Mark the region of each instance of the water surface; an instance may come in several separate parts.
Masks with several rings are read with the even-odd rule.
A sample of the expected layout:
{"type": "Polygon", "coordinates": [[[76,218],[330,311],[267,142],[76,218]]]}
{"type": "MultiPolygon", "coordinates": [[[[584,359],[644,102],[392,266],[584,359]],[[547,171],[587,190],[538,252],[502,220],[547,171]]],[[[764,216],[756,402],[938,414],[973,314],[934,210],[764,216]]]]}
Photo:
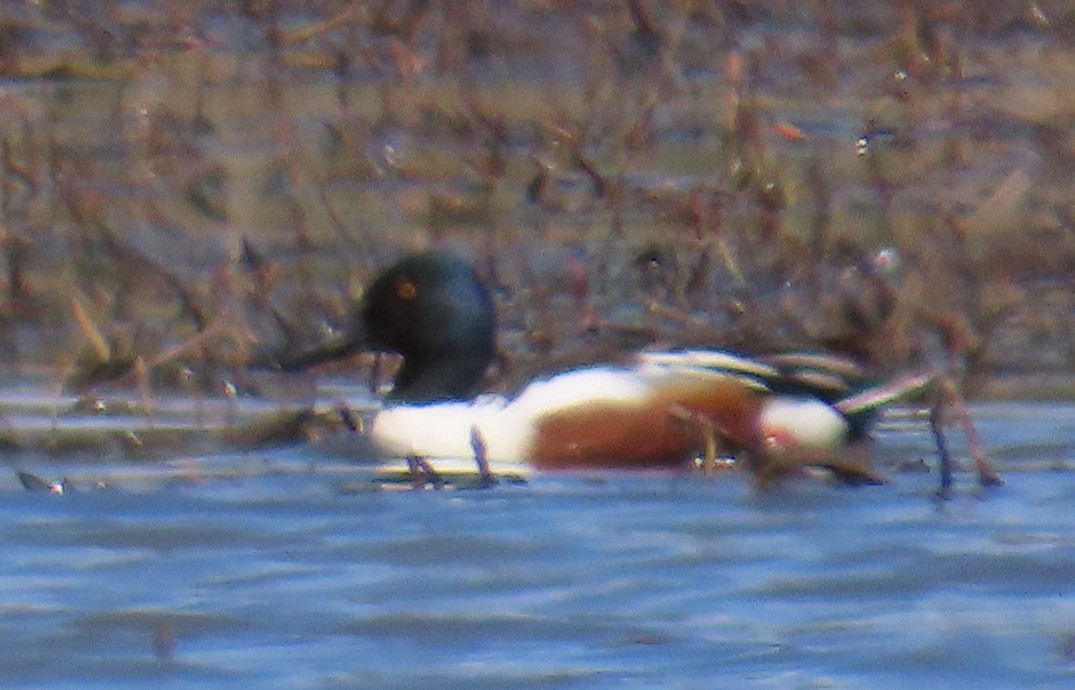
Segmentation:
{"type": "MultiPolygon", "coordinates": [[[[23,461],[23,468],[49,475],[109,478],[110,488],[57,495],[23,490],[12,471],[0,481],[3,508],[0,555],[0,686],[7,688],[279,687],[284,688],[416,687],[445,688],[776,687],[780,688],[1071,687],[1075,680],[1075,492],[1068,470],[1075,407],[1010,404],[975,408],[975,416],[1008,481],[1002,489],[978,496],[968,475],[959,475],[960,492],[944,505],[934,499],[935,475],[888,469],[890,485],[856,490],[800,480],[762,494],[739,476],[547,475],[485,491],[372,491],[364,471],[325,444],[150,464],[23,461]]],[[[928,437],[912,424],[883,431],[877,453],[882,464],[928,455],[928,437]]]]}

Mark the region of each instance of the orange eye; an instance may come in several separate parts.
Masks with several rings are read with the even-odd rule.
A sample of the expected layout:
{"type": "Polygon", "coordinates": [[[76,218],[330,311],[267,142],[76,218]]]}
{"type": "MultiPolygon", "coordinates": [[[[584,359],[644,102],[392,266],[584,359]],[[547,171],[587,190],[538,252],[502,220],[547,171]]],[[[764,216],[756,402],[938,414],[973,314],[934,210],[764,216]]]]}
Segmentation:
{"type": "Polygon", "coordinates": [[[409,300],[413,299],[417,296],[418,292],[417,286],[410,280],[402,280],[397,283],[396,290],[397,297],[404,300],[409,300]]]}

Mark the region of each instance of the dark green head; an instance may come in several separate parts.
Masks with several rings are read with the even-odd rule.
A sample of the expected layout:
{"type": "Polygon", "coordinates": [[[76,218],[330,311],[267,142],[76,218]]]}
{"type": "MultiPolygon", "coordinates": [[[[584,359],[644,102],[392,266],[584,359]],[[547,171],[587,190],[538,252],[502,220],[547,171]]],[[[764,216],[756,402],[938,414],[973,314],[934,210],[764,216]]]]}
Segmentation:
{"type": "Polygon", "coordinates": [[[431,402],[472,397],[477,392],[486,370],[494,358],[496,325],[494,310],[489,293],[471,266],[458,258],[441,253],[427,252],[405,257],[382,273],[368,286],[352,326],[352,332],[360,347],[396,352],[404,358],[392,395],[395,399],[413,402],[431,402]]]}

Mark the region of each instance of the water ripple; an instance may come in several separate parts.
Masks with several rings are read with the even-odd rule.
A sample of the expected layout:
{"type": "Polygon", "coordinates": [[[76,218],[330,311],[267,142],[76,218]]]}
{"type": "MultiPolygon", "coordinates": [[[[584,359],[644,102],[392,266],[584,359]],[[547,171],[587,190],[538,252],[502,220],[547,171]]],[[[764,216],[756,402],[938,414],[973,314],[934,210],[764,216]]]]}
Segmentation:
{"type": "MultiPolygon", "coordinates": [[[[1063,472],[1009,472],[1006,487],[982,498],[965,491],[943,506],[932,499],[933,476],[895,473],[889,486],[854,491],[803,481],[760,495],[742,478],[548,475],[522,487],[450,492],[341,492],[335,459],[310,457],[324,471],[258,472],[186,482],[169,481],[58,496],[23,492],[15,482],[0,487],[4,508],[0,566],[0,685],[6,688],[165,687],[397,688],[786,687],[884,688],[989,686],[1059,688],[1075,684],[1075,509],[1075,492],[1063,472]]],[[[227,461],[265,467],[295,458],[291,452],[227,461]]],[[[1008,463],[1034,460],[1010,445],[1008,463]]],[[[122,468],[79,465],[80,471],[108,473],[122,468]]],[[[898,455],[902,436],[882,439],[898,455]]],[[[982,432],[996,440],[1003,419],[982,432]]]]}

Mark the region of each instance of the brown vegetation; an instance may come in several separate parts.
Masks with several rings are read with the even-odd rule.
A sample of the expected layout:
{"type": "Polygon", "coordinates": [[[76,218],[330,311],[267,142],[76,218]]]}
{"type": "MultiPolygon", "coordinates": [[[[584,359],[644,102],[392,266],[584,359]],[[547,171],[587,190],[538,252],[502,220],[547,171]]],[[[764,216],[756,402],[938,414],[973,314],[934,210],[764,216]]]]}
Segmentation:
{"type": "Polygon", "coordinates": [[[318,337],[340,323],[371,272],[401,252],[433,244],[470,256],[498,289],[507,363],[519,367],[650,342],[728,345],[753,350],[818,347],[850,353],[888,371],[951,354],[982,382],[1013,371],[1069,372],[1075,359],[1075,205],[1069,182],[1075,148],[1075,14],[1065,2],[772,2],[630,0],[479,2],[276,0],[108,3],[50,0],[0,8],[0,289],[0,342],[10,367],[44,367],[76,390],[107,382],[223,392],[245,382],[246,365],[264,351],[318,337]]]}

